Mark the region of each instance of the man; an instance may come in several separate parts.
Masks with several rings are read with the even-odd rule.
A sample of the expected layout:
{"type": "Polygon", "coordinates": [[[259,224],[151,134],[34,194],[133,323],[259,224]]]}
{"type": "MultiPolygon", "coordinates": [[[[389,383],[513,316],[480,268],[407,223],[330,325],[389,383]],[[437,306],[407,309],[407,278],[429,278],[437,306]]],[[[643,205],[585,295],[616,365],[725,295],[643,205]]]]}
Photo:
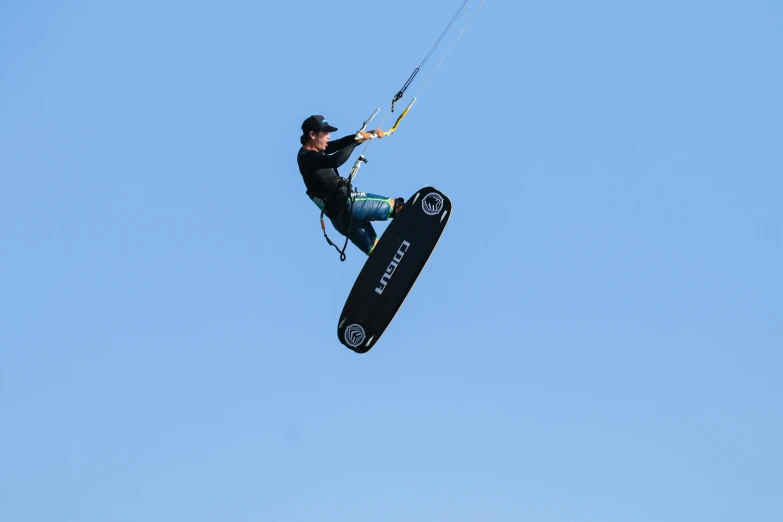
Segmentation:
{"type": "MultiPolygon", "coordinates": [[[[404,204],[404,198],[391,198],[369,193],[349,192],[347,179],[340,176],[337,168],[346,162],[357,145],[371,138],[371,132],[361,131],[359,138],[353,133],[330,143],[330,133],[339,130],[332,126],[320,115],[313,115],[306,119],[301,126],[303,133],[300,139],[302,146],[298,151],[297,161],[306,189],[306,193],[330,220],[335,229],[368,256],[372,251],[379,239],[370,221],[379,220],[383,221],[395,217],[404,204]]],[[[384,132],[377,128],[376,133],[379,138],[384,138],[384,132]]]]}

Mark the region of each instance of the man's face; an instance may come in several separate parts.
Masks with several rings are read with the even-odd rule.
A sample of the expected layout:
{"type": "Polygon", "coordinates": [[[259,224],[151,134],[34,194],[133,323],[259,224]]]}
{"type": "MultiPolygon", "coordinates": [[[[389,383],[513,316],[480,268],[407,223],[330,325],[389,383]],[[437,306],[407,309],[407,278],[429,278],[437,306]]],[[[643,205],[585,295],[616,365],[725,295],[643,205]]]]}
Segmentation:
{"type": "Polygon", "coordinates": [[[317,150],[322,152],[326,150],[330,137],[330,133],[328,132],[319,131],[317,132],[311,131],[311,136],[314,140],[314,145],[317,150]]]}

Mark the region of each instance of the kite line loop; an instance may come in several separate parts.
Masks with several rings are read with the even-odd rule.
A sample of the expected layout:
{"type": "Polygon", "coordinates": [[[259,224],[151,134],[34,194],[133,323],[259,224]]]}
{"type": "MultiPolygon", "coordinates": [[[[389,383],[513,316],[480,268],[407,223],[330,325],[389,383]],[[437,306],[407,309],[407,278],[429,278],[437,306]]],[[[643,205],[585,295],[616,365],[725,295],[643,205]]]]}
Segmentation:
{"type": "MultiPolygon", "coordinates": [[[[394,111],[394,104],[400,100],[415,77],[440,43],[443,38],[457,20],[469,10],[472,6],[466,6],[469,0],[464,0],[462,4],[435,43],[397,93],[393,99],[390,111],[386,114],[380,124],[382,126],[389,114],[394,111]]],[[[389,135],[395,132],[401,121],[409,111],[423,90],[467,28],[479,12],[486,0],[482,0],[480,4],[431,73],[417,93],[398,117],[394,125],[384,134],[389,135]]],[[[367,163],[365,155],[370,146],[373,139],[377,138],[377,134],[373,132],[352,168],[348,179],[349,183],[356,177],[362,162],[367,163]]],[[[378,113],[381,109],[377,109],[364,123],[357,133],[357,139],[361,136],[360,132],[365,130],[368,124],[378,113]]]]}
{"type": "MultiPolygon", "coordinates": [[[[389,115],[394,112],[395,104],[403,97],[405,92],[436,49],[457,20],[472,7],[467,5],[469,0],[464,0],[446,27],[421,61],[394,96],[389,111],[380,123],[381,127],[389,115]]],[[[465,25],[417,93],[398,117],[394,124],[384,135],[389,135],[395,132],[401,121],[407,114],[423,90],[477,14],[486,0],[482,0],[477,9],[465,25]]],[[[361,164],[368,162],[365,155],[374,138],[378,137],[377,132],[372,132],[364,148],[350,170],[349,176],[345,180],[347,186],[349,209],[351,220],[349,224],[349,231],[352,226],[354,199],[352,182],[358,174],[361,164]]],[[[344,262],[346,258],[345,251],[348,241],[347,236],[342,250],[330,240],[326,233],[323,217],[324,213],[322,210],[321,217],[321,227],[328,244],[334,247],[340,255],[340,260],[344,262]]],[[[380,111],[380,109],[376,109],[363,123],[356,135],[357,139],[364,138],[361,134],[380,111]]]]}
{"type": "Polygon", "coordinates": [[[444,30],[425,56],[421,62],[414,70],[403,86],[395,95],[392,101],[390,112],[394,112],[395,103],[401,99],[408,87],[412,82],[418,73],[438,46],[443,38],[449,31],[456,20],[467,10],[465,7],[469,0],[464,0],[462,4],[444,30]]]}

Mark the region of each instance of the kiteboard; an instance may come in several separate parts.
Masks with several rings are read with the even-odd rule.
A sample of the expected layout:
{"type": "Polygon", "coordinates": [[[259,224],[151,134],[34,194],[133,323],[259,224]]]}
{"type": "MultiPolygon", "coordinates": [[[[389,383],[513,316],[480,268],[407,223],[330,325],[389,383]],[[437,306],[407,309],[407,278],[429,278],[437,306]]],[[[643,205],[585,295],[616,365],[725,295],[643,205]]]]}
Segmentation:
{"type": "Polygon", "coordinates": [[[452,203],[444,193],[428,185],[416,192],[405,204],[403,208],[387,227],[359,274],[342,310],[338,324],[338,338],[342,344],[357,353],[366,353],[375,345],[390,323],[409,293],[436,246],[451,215],[452,203]]]}

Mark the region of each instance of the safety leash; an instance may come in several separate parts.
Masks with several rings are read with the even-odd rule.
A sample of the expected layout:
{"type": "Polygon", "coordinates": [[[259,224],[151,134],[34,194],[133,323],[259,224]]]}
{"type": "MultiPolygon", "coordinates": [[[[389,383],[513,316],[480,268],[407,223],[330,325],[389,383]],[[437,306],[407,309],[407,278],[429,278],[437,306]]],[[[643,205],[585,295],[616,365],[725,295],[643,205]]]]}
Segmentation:
{"type": "MultiPolygon", "coordinates": [[[[325,198],[324,202],[324,206],[321,211],[320,218],[320,222],[323,233],[327,243],[335,248],[340,255],[340,261],[343,262],[346,260],[346,256],[345,251],[346,251],[352,226],[353,216],[353,211],[355,199],[354,193],[350,179],[347,180],[348,198],[350,202],[349,209],[350,215],[348,231],[343,248],[340,250],[330,239],[326,233],[325,223],[323,218],[324,216],[327,202],[325,198]]],[[[334,170],[336,175],[339,177],[339,172],[335,168],[334,170]]]]}

